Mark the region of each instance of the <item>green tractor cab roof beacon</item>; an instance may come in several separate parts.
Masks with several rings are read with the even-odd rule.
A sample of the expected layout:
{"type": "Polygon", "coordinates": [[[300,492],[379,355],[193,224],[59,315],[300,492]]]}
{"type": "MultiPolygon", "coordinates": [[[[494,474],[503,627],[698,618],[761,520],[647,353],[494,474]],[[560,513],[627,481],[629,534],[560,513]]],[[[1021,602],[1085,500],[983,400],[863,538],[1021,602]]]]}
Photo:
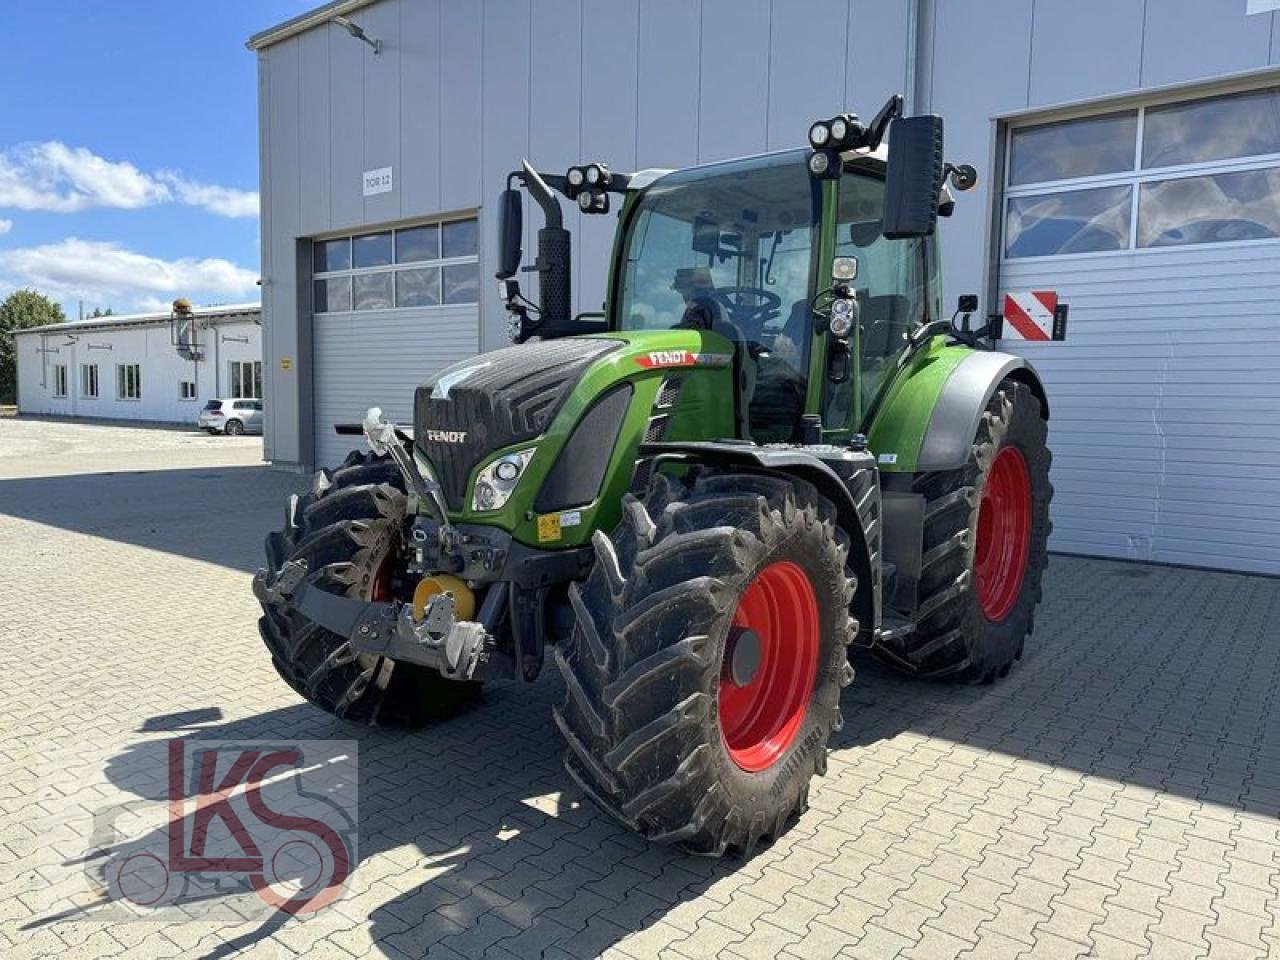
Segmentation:
{"type": "Polygon", "coordinates": [[[977,177],[972,167],[946,163],[939,116],[904,117],[897,95],[868,123],[849,113],[812,124],[807,147],[680,170],[617,171],[593,161],[553,175],[522,164],[499,197],[498,281],[514,345],[444,368],[416,388],[413,426],[390,424],[373,408],[360,427],[370,448],[317,475],[311,492],[290,501],[285,528],[266,538],[267,565],[254,579],[263,636],[279,673],[305,699],[353,723],[413,726],[460,713],[488,681],[534,681],[548,656],[563,679],[564,697],[550,719],[564,739],[566,770],[599,805],[644,836],[706,854],[744,853],[779,834],[804,808],[811,776],[822,773],[856,646],[917,677],[983,684],[1005,675],[1022,654],[1042,588],[1051,495],[1045,387],[1026,360],[993,350],[994,322],[972,331],[973,296],[952,317],[943,313],[935,226],[977,177]],[[604,311],[572,315],[570,232],[562,225],[562,196],[586,214],[617,214],[604,311]],[[535,258],[523,266],[523,194],[542,212],[535,258]]]}

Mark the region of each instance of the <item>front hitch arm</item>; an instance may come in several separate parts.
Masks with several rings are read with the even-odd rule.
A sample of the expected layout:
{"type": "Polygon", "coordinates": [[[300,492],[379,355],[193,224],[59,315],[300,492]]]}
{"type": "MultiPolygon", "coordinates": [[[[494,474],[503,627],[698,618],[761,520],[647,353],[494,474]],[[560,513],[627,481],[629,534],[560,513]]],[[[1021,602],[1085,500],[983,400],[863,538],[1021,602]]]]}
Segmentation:
{"type": "Polygon", "coordinates": [[[274,584],[268,587],[262,573],[254,581],[255,592],[263,602],[289,602],[305,617],[325,629],[347,638],[356,651],[430,667],[448,679],[467,680],[494,675],[509,676],[512,669],[482,622],[457,620],[453,596],[447,593],[436,594],[428,601],[421,621],[414,618],[412,605],[394,601],[367,601],[333,593],[306,582],[307,566],[299,560],[286,561],[274,584]]]}

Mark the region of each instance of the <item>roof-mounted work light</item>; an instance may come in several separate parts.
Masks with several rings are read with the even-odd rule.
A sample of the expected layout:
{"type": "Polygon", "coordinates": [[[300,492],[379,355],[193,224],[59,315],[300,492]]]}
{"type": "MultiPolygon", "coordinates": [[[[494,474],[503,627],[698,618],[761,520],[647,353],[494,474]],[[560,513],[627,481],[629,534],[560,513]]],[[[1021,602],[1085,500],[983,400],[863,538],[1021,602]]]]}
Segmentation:
{"type": "Polygon", "coordinates": [[[588,188],[584,188],[577,194],[577,202],[580,209],[583,213],[594,214],[608,213],[610,207],[609,195],[602,190],[595,190],[588,188]]]}
{"type": "Polygon", "coordinates": [[[587,164],[571,166],[565,176],[566,192],[569,197],[576,200],[582,213],[595,214],[607,213],[611,207],[607,192],[610,188],[613,179],[608,167],[602,163],[593,162],[587,164]]]}
{"type": "Polygon", "coordinates": [[[865,144],[867,128],[855,114],[840,114],[828,120],[814,123],[809,129],[809,143],[814,150],[829,149],[840,151],[857,148],[865,144]]]}
{"type": "Polygon", "coordinates": [[[612,176],[606,164],[593,162],[583,165],[571,166],[567,171],[566,180],[572,195],[576,196],[577,192],[585,187],[603,190],[611,186],[612,176]]]}

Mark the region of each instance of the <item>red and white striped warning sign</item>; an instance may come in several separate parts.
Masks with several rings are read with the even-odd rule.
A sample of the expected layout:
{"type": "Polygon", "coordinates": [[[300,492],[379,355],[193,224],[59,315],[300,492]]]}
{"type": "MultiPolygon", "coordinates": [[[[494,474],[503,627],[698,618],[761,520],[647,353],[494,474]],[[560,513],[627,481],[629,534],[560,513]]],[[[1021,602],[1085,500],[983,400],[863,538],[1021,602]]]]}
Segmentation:
{"type": "Polygon", "coordinates": [[[1053,339],[1055,314],[1058,307],[1058,294],[1054,291],[1032,291],[1030,292],[1006,293],[1003,310],[1004,325],[1003,338],[1029,341],[1048,341],[1053,339]]]}

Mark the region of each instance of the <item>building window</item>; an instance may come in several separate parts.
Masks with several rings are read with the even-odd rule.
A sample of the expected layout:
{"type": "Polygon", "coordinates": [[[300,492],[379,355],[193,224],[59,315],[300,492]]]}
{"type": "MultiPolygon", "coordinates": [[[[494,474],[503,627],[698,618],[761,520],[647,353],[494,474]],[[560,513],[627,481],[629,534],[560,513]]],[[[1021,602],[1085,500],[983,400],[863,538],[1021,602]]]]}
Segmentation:
{"type": "Polygon", "coordinates": [[[67,366],[59,364],[53,367],[54,379],[54,396],[60,398],[65,398],[68,393],[68,389],[67,366]]]}
{"type": "Polygon", "coordinates": [[[472,217],[318,241],[313,245],[314,307],[316,314],[377,311],[456,304],[473,304],[479,301],[478,221],[472,217]]]}
{"type": "Polygon", "coordinates": [[[95,398],[99,397],[98,374],[98,364],[81,363],[80,368],[80,384],[81,396],[87,398],[95,398]]]}
{"type": "Polygon", "coordinates": [[[184,380],[179,383],[180,400],[193,400],[197,399],[197,386],[195,381],[190,381],[184,380]]]}
{"type": "Polygon", "coordinates": [[[231,398],[260,398],[262,394],[262,365],[260,361],[230,361],[230,368],[231,398]]]}
{"type": "Polygon", "coordinates": [[[116,366],[117,374],[117,400],[141,400],[141,377],[139,364],[120,364],[116,366]]]}
{"type": "Polygon", "coordinates": [[[1143,106],[1093,117],[1013,128],[1008,138],[1004,217],[1004,256],[1010,259],[1211,243],[1280,239],[1280,88],[1143,106]]]}

